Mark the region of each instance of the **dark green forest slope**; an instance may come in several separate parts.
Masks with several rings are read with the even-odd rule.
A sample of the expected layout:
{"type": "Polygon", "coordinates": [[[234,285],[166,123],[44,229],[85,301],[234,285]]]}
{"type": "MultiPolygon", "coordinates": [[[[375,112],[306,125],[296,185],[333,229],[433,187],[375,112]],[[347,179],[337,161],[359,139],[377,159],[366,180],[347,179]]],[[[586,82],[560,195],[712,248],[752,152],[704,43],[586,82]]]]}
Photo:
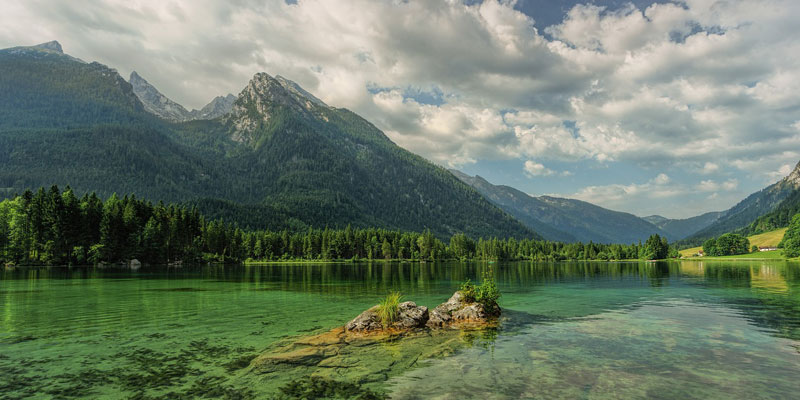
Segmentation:
{"type": "Polygon", "coordinates": [[[441,238],[461,232],[474,237],[532,237],[536,234],[486,200],[447,171],[395,145],[375,126],[348,110],[329,107],[286,79],[258,73],[240,94],[230,114],[214,120],[170,123],[147,113],[127,82],[114,70],[96,63],[88,64],[61,53],[58,45],[0,50],[0,166],[0,195],[7,197],[33,187],[70,184],[76,193],[95,192],[104,197],[114,192],[129,193],[145,198],[194,204],[209,218],[223,217],[246,228],[295,229],[354,226],[421,231],[428,229],[441,238]]]}

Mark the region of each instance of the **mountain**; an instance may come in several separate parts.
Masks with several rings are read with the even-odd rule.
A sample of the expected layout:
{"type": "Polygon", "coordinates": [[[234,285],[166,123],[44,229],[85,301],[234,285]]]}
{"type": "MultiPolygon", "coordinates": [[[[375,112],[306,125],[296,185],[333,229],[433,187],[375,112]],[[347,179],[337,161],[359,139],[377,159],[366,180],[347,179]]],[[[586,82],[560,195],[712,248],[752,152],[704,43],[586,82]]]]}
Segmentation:
{"type": "Polygon", "coordinates": [[[176,122],[186,121],[191,119],[191,114],[181,105],[173,101],[162,94],[153,86],[139,75],[135,70],[130,75],[129,82],[132,86],[134,92],[143,104],[147,111],[166,120],[176,122]]]}
{"type": "Polygon", "coordinates": [[[213,119],[224,116],[231,111],[236,98],[233,94],[229,94],[226,96],[217,96],[209,103],[200,110],[192,110],[190,113],[190,119],[196,120],[199,119],[213,119]]]}
{"type": "Polygon", "coordinates": [[[770,225],[779,224],[779,227],[788,225],[788,220],[784,221],[782,226],[780,214],[788,214],[800,201],[798,190],[800,186],[800,162],[794,170],[786,177],[760,191],[750,195],[730,209],[723,212],[714,223],[680,242],[687,246],[698,245],[708,238],[716,237],[724,233],[739,231],[744,232],[750,229],[753,233],[770,225]]]}
{"type": "Polygon", "coordinates": [[[451,170],[454,175],[477,190],[489,200],[522,222],[530,228],[540,233],[550,240],[574,242],[574,241],[606,243],[631,243],[641,240],[646,240],[652,233],[672,238],[670,234],[660,229],[653,224],[631,214],[609,210],[583,201],[546,196],[534,197],[508,186],[494,185],[479,176],[472,177],[459,171],[451,170]]]}
{"type": "Polygon", "coordinates": [[[66,129],[81,126],[107,124],[130,124],[144,117],[144,107],[133,92],[132,87],[114,70],[96,62],[88,63],[62,53],[59,42],[49,42],[38,46],[18,47],[0,50],[0,122],[0,129],[66,129]]]}
{"type": "Polygon", "coordinates": [[[293,82],[257,73],[233,103],[231,112],[221,118],[170,123],[150,113],[129,84],[115,70],[97,63],[85,63],[50,48],[33,47],[0,50],[0,167],[0,194],[7,196],[38,186],[69,185],[78,192],[95,191],[106,197],[114,192],[129,193],[149,199],[193,203],[210,218],[225,217],[243,227],[299,230],[314,227],[368,226],[418,231],[428,229],[441,238],[461,231],[471,236],[536,237],[535,233],[490,203],[447,171],[395,145],[377,127],[350,111],[325,105],[293,82]]]}
{"type": "Polygon", "coordinates": [[[130,76],[129,81],[133,88],[134,92],[143,104],[146,110],[154,115],[171,122],[181,122],[202,119],[214,119],[222,116],[230,112],[237,97],[229,93],[227,96],[217,96],[208,104],[199,110],[186,111],[186,108],[162,94],[161,92],[143,78],[134,70],[130,76]]]}
{"type": "Polygon", "coordinates": [[[672,238],[679,239],[685,238],[716,222],[719,218],[722,212],[710,212],[701,215],[685,219],[670,219],[656,215],[644,217],[642,218],[668,233],[672,238]]]}
{"type": "Polygon", "coordinates": [[[770,231],[788,226],[793,216],[800,213],[800,185],[800,163],[798,163],[792,172],[779,183],[796,188],[787,196],[771,211],[757,218],[747,226],[737,232],[747,235],[753,235],[770,231]]]}

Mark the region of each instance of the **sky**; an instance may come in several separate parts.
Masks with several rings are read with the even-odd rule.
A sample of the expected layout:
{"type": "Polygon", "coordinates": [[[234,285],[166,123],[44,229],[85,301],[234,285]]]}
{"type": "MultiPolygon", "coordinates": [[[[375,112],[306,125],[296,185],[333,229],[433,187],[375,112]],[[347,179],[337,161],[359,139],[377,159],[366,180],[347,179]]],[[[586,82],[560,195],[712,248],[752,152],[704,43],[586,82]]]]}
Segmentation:
{"type": "Polygon", "coordinates": [[[237,94],[257,71],[290,78],[331,106],[349,108],[374,123],[399,145],[445,167],[480,175],[493,183],[512,186],[532,195],[546,194],[585,200],[605,207],[642,216],[656,214],[678,219],[727,208],[789,173],[800,159],[800,2],[794,0],[683,0],[679,1],[471,0],[414,1],[362,0],[151,0],[101,1],[3,0],[0,15],[0,48],[58,40],[69,55],[115,67],[126,77],[134,69],[167,96],[189,108],[199,108],[218,95],[237,94]]]}

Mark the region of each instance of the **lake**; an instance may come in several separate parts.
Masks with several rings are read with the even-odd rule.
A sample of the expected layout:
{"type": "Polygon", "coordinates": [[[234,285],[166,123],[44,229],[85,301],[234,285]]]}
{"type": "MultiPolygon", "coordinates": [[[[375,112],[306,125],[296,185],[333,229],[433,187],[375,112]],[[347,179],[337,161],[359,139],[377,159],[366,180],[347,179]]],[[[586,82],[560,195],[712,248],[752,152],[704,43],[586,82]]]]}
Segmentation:
{"type": "Polygon", "coordinates": [[[577,262],[549,263],[306,264],[220,267],[116,269],[86,268],[23,268],[0,270],[0,398],[273,398],[290,392],[278,390],[311,375],[351,385],[350,389],[384,393],[395,399],[530,398],[665,398],[757,399],[796,398],[800,392],[800,264],[784,262],[688,262],[612,263],[577,262]],[[406,299],[431,308],[444,301],[469,277],[475,283],[487,268],[493,272],[503,294],[500,304],[504,312],[499,328],[470,331],[450,331],[354,348],[319,365],[283,365],[280,370],[255,369],[247,365],[260,353],[280,352],[288,343],[341,326],[392,290],[402,291],[406,299]]]}

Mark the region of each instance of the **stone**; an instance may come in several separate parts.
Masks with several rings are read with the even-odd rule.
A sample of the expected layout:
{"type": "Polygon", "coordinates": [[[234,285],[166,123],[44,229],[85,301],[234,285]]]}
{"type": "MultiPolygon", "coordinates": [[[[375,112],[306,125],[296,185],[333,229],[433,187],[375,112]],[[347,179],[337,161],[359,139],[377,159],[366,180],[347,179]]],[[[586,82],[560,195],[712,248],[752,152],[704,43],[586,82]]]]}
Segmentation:
{"type": "Polygon", "coordinates": [[[411,301],[399,304],[398,310],[398,320],[391,326],[398,329],[412,329],[424,327],[428,321],[429,317],[428,307],[422,306],[418,306],[411,301]]]}
{"type": "Polygon", "coordinates": [[[499,316],[500,310],[496,305],[492,310],[486,310],[482,304],[474,302],[465,302],[462,294],[458,290],[445,302],[430,310],[424,306],[418,306],[415,302],[409,301],[398,304],[398,318],[389,329],[384,329],[377,312],[379,306],[375,306],[363,312],[345,325],[345,331],[355,333],[386,333],[393,334],[399,331],[409,331],[426,327],[431,329],[444,328],[453,324],[466,322],[475,323],[486,323],[493,317],[499,316]]]}
{"type": "Polygon", "coordinates": [[[384,330],[377,312],[378,305],[376,305],[358,315],[358,316],[345,325],[345,330],[349,332],[367,332],[384,330]]]}
{"type": "Polygon", "coordinates": [[[487,319],[487,314],[484,309],[483,305],[478,303],[472,303],[465,306],[452,313],[452,319],[455,321],[481,321],[487,319]]]}
{"type": "MultiPolygon", "coordinates": [[[[398,305],[398,317],[391,327],[393,329],[406,330],[424,327],[428,320],[429,315],[428,308],[424,306],[418,306],[412,301],[402,303],[398,305]]],[[[364,333],[382,331],[384,328],[377,313],[378,306],[374,306],[363,312],[345,325],[345,330],[349,332],[357,332],[364,333]]]]}
{"type": "Polygon", "coordinates": [[[427,326],[433,328],[439,328],[443,327],[449,323],[452,319],[449,313],[444,311],[438,307],[430,311],[427,326]]]}
{"type": "Polygon", "coordinates": [[[492,317],[498,316],[500,312],[499,307],[495,306],[493,312],[488,312],[482,304],[474,302],[466,303],[460,291],[456,291],[446,302],[439,305],[432,310],[427,324],[428,328],[442,328],[455,323],[470,322],[487,322],[492,317]]]}

